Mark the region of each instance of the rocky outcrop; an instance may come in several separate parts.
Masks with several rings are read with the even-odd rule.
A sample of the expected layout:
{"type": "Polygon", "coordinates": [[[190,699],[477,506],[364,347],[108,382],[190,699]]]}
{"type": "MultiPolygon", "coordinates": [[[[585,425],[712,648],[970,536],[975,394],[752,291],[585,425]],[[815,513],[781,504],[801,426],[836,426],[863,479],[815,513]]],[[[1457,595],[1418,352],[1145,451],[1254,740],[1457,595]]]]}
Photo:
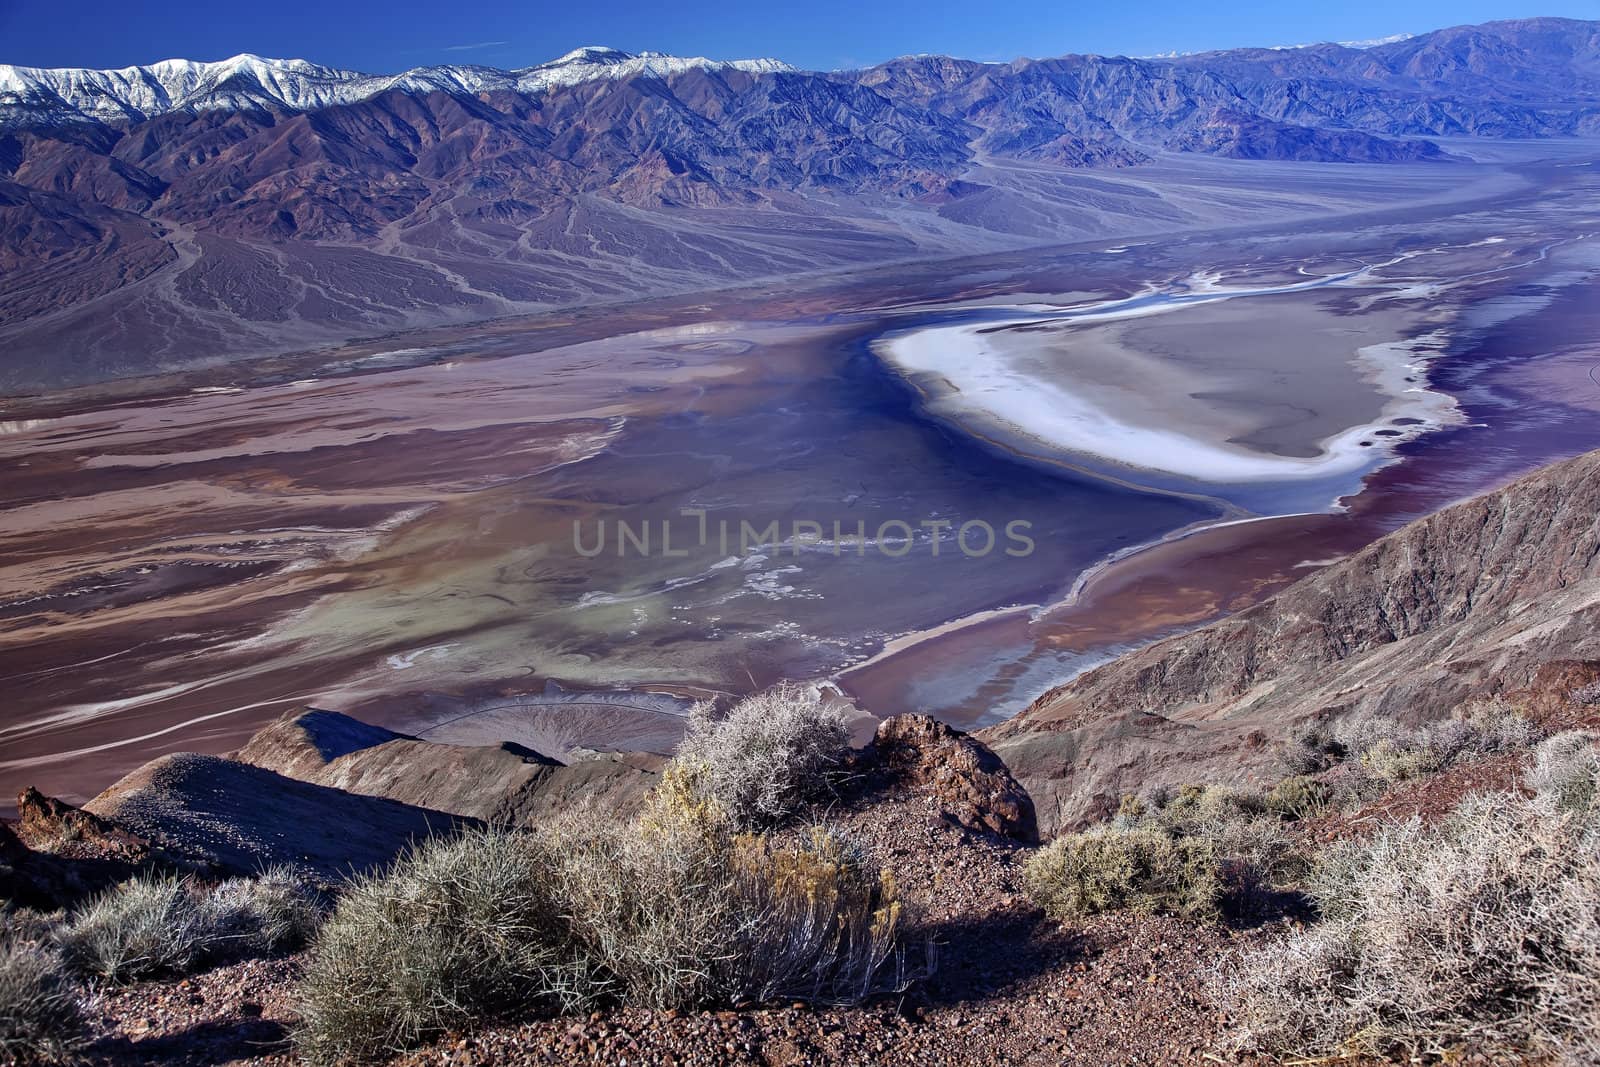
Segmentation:
{"type": "Polygon", "coordinates": [[[135,864],[151,860],[158,852],[151,842],[85,810],[46,795],[29,786],[18,797],[18,818],[15,835],[31,850],[70,857],[114,860],[135,864]]]}
{"type": "Polygon", "coordinates": [[[871,743],[856,758],[857,767],[929,796],[945,816],[966,829],[993,833],[1026,842],[1037,838],[1033,803],[996,754],[975,739],[923,714],[895,716],[880,723],[871,743]]]}
{"type": "Polygon", "coordinates": [[[1209,119],[1173,142],[1171,146],[1180,151],[1198,152],[1228,158],[1339,162],[1354,159],[1380,163],[1419,162],[1450,158],[1432,142],[1414,139],[1397,141],[1357,131],[1321,129],[1277,121],[1220,107],[1209,119]]]}
{"type": "Polygon", "coordinates": [[[46,796],[30,786],[18,798],[19,819],[15,825],[0,824],[0,902],[10,901],[47,912],[70,906],[136,874],[147,871],[213,873],[205,863],[194,864],[101,817],[63,801],[46,796]]]}
{"type": "Polygon", "coordinates": [[[1159,783],[1273,777],[1277,743],[1295,724],[1312,717],[1375,715],[1411,722],[1443,717],[1470,700],[1527,690],[1550,663],[1600,660],[1600,455],[1590,452],[1420,520],[1235,616],[1122,657],[1044,695],[1017,717],[982,734],[1036,800],[1042,830],[1051,831],[1103,816],[1123,792],[1159,783]]]}
{"type": "Polygon", "coordinates": [[[635,809],[654,782],[661,759],[645,755],[603,754],[567,765],[515,744],[477,746],[442,744],[403,735],[331,711],[310,709],[288,716],[258,732],[234,757],[240,761],[294,779],[364,796],[380,797],[414,806],[501,824],[520,825],[543,818],[579,797],[588,797],[610,811],[625,814],[635,809]]]}
{"type": "Polygon", "coordinates": [[[21,840],[10,826],[0,823],[0,906],[12,904],[44,911],[53,911],[84,895],[88,888],[70,863],[48,854],[33,851],[21,840]]]}

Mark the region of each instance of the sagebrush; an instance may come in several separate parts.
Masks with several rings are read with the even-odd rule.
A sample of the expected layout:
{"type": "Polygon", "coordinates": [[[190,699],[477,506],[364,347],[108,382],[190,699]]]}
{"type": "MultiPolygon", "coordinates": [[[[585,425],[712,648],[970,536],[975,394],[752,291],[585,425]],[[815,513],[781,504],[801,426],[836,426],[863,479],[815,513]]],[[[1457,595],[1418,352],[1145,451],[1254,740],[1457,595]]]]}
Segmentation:
{"type": "Polygon", "coordinates": [[[838,835],[816,829],[784,841],[742,831],[718,801],[697,789],[688,771],[675,765],[637,818],[628,823],[566,819],[532,832],[482,831],[425,846],[385,875],[366,880],[345,896],[312,950],[302,990],[301,1054],[314,1065],[378,1058],[486,1018],[560,1012],[603,1002],[666,1008],[726,1007],[777,999],[850,1003],[905,983],[896,943],[902,912],[893,883],[869,867],[861,853],[838,835]]]}
{"type": "Polygon", "coordinates": [[[1264,800],[1266,809],[1281,818],[1290,821],[1313,818],[1323,813],[1332,803],[1333,795],[1330,787],[1317,779],[1298,774],[1280,781],[1269,791],[1264,800]]]}
{"type": "Polygon", "coordinates": [[[1600,792],[1600,753],[1595,744],[1600,735],[1588,731],[1574,730],[1557,734],[1542,742],[1535,751],[1533,763],[1527,774],[1527,784],[1542,804],[1560,811],[1584,812],[1593,807],[1600,792]]]}
{"type": "Polygon", "coordinates": [[[1552,1057],[1568,1063],[1593,1063],[1600,1053],[1600,829],[1592,812],[1559,811],[1517,794],[1471,797],[1436,828],[1415,820],[1330,847],[1316,863],[1308,887],[1323,916],[1320,924],[1247,955],[1220,980],[1222,994],[1246,1022],[1240,1042],[1271,1053],[1322,1056],[1396,1053],[1444,1055],[1469,1046],[1552,1057]]]}
{"type": "Polygon", "coordinates": [[[781,846],[765,835],[742,833],[717,801],[699,794],[688,771],[672,767],[643,814],[634,824],[563,833],[560,837],[562,892],[573,917],[573,929],[592,959],[614,976],[627,1002],[668,1009],[788,998],[853,1003],[877,990],[894,945],[901,909],[893,883],[842,837],[816,827],[781,846]]]}
{"type": "Polygon", "coordinates": [[[1251,910],[1261,891],[1294,883],[1304,872],[1305,860],[1294,838],[1286,831],[1285,822],[1291,819],[1290,806],[1309,814],[1317,787],[1306,785],[1304,795],[1294,786],[1264,796],[1226,786],[1189,784],[1176,789],[1158,789],[1123,806],[1114,825],[1127,829],[1149,829],[1177,839],[1204,842],[1218,860],[1226,901],[1235,910],[1251,910]]]}
{"type": "Polygon", "coordinates": [[[312,947],[300,990],[302,1022],[296,1034],[298,1051],[314,1065],[375,1059],[404,1050],[433,1035],[483,1019],[531,1009],[557,1010],[581,1005],[598,994],[597,978],[586,970],[567,930],[555,889],[554,872],[560,860],[538,836],[472,830],[452,840],[425,844],[385,874],[360,880],[346,891],[312,947]]]}
{"type": "Polygon", "coordinates": [[[1290,777],[1313,776],[1343,764],[1348,772],[1339,778],[1340,800],[1366,800],[1383,791],[1388,785],[1432,774],[1460,762],[1529,748],[1539,740],[1539,730],[1519,709],[1498,700],[1486,700],[1460,709],[1450,718],[1412,727],[1378,714],[1355,715],[1331,721],[1310,720],[1292,730],[1281,752],[1282,765],[1290,777]]]}
{"type": "MultiPolygon", "coordinates": [[[[1516,708],[1496,701],[1488,701],[1461,709],[1454,717],[1418,726],[1406,726],[1375,714],[1337,720],[1329,730],[1330,752],[1358,767],[1367,777],[1383,786],[1430,775],[1462,762],[1527,749],[1539,741],[1539,729],[1516,708]]],[[[1350,782],[1350,788],[1360,792],[1360,782],[1350,782]]]]}
{"type": "Polygon", "coordinates": [[[793,814],[804,801],[825,788],[849,749],[848,719],[842,711],[826,702],[814,689],[786,682],[738,701],[724,716],[718,716],[710,704],[699,704],[690,714],[686,733],[677,754],[678,763],[696,776],[696,787],[714,799],[730,817],[746,825],[777,822],[793,814]]]}
{"type": "Polygon", "coordinates": [[[1217,915],[1223,894],[1219,857],[1210,842],[1194,838],[1178,838],[1156,830],[1103,828],[1082,833],[1062,835],[1034,854],[1025,868],[1025,885],[1030,897],[1057,921],[1071,921],[1114,910],[1208,918],[1217,915]]]}
{"type": "Polygon", "coordinates": [[[272,869],[257,879],[237,878],[209,887],[187,877],[140,875],[101,894],[68,918],[56,935],[66,964],[81,974],[115,983],[152,976],[184,974],[219,960],[294,949],[309,939],[321,914],[315,896],[290,873],[272,869]]]}
{"type": "Polygon", "coordinates": [[[87,1033],[80,1001],[80,992],[53,947],[18,929],[9,913],[0,920],[0,1000],[0,1062],[24,1064],[69,1063],[86,1041],[87,1033]]]}

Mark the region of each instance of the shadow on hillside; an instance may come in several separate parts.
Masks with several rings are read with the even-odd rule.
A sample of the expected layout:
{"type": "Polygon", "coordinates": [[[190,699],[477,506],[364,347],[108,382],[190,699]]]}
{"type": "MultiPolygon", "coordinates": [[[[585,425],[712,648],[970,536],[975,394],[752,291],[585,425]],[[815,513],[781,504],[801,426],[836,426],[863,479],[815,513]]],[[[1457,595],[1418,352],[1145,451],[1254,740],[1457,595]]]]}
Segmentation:
{"type": "Polygon", "coordinates": [[[1223,918],[1226,926],[1235,930],[1250,930],[1287,921],[1312,922],[1317,918],[1317,909],[1311,899],[1302,892],[1259,887],[1233,895],[1224,905],[1223,918]]]}
{"type": "Polygon", "coordinates": [[[279,1021],[247,1017],[209,1020],[183,1030],[142,1039],[120,1036],[99,1040],[89,1050],[95,1061],[112,1065],[134,1064],[211,1065],[251,1059],[287,1051],[290,1046],[288,1028],[279,1021]]]}
{"type": "MultiPolygon", "coordinates": [[[[1077,964],[1091,964],[1103,949],[1081,924],[1059,924],[1033,908],[1020,906],[993,910],[976,919],[953,919],[924,924],[910,935],[916,941],[931,941],[936,965],[933,975],[918,985],[911,1000],[928,1005],[949,1006],[978,1001],[1019,985],[1043,973],[1066,970],[1077,964]]],[[[1258,888],[1230,899],[1221,918],[1213,922],[1191,920],[1202,925],[1245,930],[1292,921],[1313,922],[1316,911],[1308,899],[1299,893],[1258,888]]],[[[1123,912],[1129,924],[1151,919],[1123,912]]]]}
{"type": "Polygon", "coordinates": [[[923,1001],[932,1005],[954,1005],[980,1000],[1037,975],[1089,958],[1094,950],[1085,935],[1062,927],[1033,909],[996,910],[974,920],[952,920],[929,924],[918,930],[933,943],[937,965],[934,974],[918,987],[923,1001]]]}

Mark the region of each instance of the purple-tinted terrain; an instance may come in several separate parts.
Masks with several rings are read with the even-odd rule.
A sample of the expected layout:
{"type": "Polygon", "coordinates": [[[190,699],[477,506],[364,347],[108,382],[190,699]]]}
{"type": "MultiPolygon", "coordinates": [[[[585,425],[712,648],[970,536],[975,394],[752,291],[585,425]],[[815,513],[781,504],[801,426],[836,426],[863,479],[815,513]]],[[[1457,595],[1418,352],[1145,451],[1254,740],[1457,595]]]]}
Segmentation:
{"type": "Polygon", "coordinates": [[[1265,160],[1445,167],[1473,151],[1455,141],[1582,137],[1600,131],[1600,23],[1539,19],[1449,29],[1369,48],[1250,49],[1166,59],[1082,56],[992,64],[925,55],[849,72],[804,72],[771,60],[724,63],[588,49],[518,72],[454,65],[382,77],[248,55],[215,64],[176,61],[106,72],[0,67],[0,391],[34,391],[293,351],[410,328],[678,292],[843,266],[1300,215],[1312,204],[1257,185],[1247,173],[1191,167],[1184,160],[1265,160]]]}
{"type": "Polygon", "coordinates": [[[425,735],[510,739],[544,753],[613,748],[671,750],[685,697],[750,690],[782,678],[831,679],[874,715],[921,709],[963,726],[995,721],[1110,653],[1235,609],[1415,516],[1534,464],[1597,445],[1590,320],[1600,262],[1600,23],[1537,20],[1460,28],[1365,49],[1332,45],[1145,60],[1083,56],[992,65],[925,56],[834,74],[589,49],[519,72],[455,66],[381,77],[253,57],[102,72],[0,69],[0,441],[0,669],[11,702],[0,724],[0,795],[28,783],[82,798],[149,758],[178,749],[227,752],[281,712],[310,703],[425,735]],[[747,547],[675,542],[676,551],[579,553],[573,529],[660,526],[687,514],[781,532],[747,547]],[[966,522],[1028,523],[1036,552],[968,557],[954,538],[966,522]],[[871,530],[871,551],[796,542],[797,522],[871,530]]]}

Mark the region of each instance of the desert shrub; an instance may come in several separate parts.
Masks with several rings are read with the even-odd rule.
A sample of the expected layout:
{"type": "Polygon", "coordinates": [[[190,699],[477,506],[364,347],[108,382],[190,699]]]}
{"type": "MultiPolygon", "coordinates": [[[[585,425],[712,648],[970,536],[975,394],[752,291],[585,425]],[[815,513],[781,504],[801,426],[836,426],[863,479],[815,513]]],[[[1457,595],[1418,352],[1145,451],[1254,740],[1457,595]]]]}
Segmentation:
{"type": "Polygon", "coordinates": [[[46,913],[23,907],[0,907],[0,937],[11,942],[30,942],[42,945],[56,946],[56,938],[65,917],[63,912],[46,913]]]}
{"type": "Polygon", "coordinates": [[[1130,829],[1135,827],[1149,814],[1151,807],[1149,802],[1135,794],[1124,794],[1120,800],[1117,812],[1112,821],[1114,827],[1120,829],[1130,829]]]}
{"type": "Polygon", "coordinates": [[[1571,690],[1568,695],[1571,701],[1582,706],[1593,706],[1600,705],[1600,681],[1595,681],[1577,687],[1571,690]]]}
{"type": "Polygon", "coordinates": [[[141,876],[103,893],[70,918],[58,935],[65,961],[77,972],[115,982],[126,981],[163,973],[184,973],[194,967],[201,957],[203,941],[199,908],[187,880],[175,877],[141,876]]]}
{"type": "Polygon", "coordinates": [[[1472,797],[1435,829],[1414,821],[1331,847],[1314,870],[1309,887],[1324,916],[1321,923],[1247,955],[1219,979],[1220,991],[1246,1023],[1240,1042],[1270,1052],[1306,1055],[1441,1053],[1467,1046],[1523,1051],[1587,1064],[1600,1052],[1593,1022],[1600,1009],[1600,836],[1594,818],[1557,813],[1516,796],[1472,797]]]}
{"type": "Polygon", "coordinates": [[[1182,787],[1176,798],[1163,809],[1163,815],[1180,823],[1186,820],[1215,821],[1254,817],[1266,811],[1263,799],[1259,794],[1221,785],[1189,785],[1182,787]]]}
{"type": "Polygon", "coordinates": [[[1389,738],[1384,738],[1362,752],[1359,758],[1360,765],[1366,773],[1386,783],[1393,784],[1425,776],[1443,768],[1443,761],[1437,752],[1423,744],[1389,738]]]}
{"type": "Polygon", "coordinates": [[[898,983],[898,974],[887,974],[902,910],[893,885],[884,874],[869,869],[862,854],[838,835],[816,828],[783,846],[763,835],[743,834],[717,801],[699,792],[685,768],[671,768],[635,824],[567,836],[561,843],[563,894],[573,917],[573,931],[588,955],[616,981],[626,1002],[659,1008],[729,1005],[777,998],[851,1002],[898,983]]]}
{"type": "Polygon", "coordinates": [[[848,719],[839,709],[826,705],[813,690],[787,682],[739,701],[724,717],[717,717],[708,703],[694,708],[676,759],[696,772],[696,786],[715,799],[730,816],[744,825],[776,822],[792,814],[800,804],[827,783],[829,773],[837,769],[849,747],[848,719]]]}
{"type": "Polygon", "coordinates": [[[1276,784],[1265,798],[1265,805],[1268,811],[1282,819],[1293,821],[1314,817],[1326,810],[1332,799],[1332,789],[1324,783],[1306,776],[1295,776],[1283,780],[1276,784]]]}
{"type": "Polygon", "coordinates": [[[1409,728],[1391,719],[1375,715],[1346,716],[1333,722],[1329,729],[1331,738],[1342,753],[1345,760],[1359,761],[1365,753],[1381,744],[1387,743],[1392,747],[1399,745],[1411,735],[1409,728]]]}
{"type": "Polygon", "coordinates": [[[1541,743],[1535,751],[1534,760],[1526,775],[1526,783],[1543,805],[1560,811],[1585,812],[1593,806],[1600,786],[1600,753],[1596,747],[1597,735],[1591,732],[1573,730],[1554,735],[1541,743]]]}
{"type": "MultiPolygon", "coordinates": [[[[1198,811],[1202,800],[1206,795],[1208,787],[1201,784],[1188,783],[1178,787],[1163,798],[1163,802],[1155,806],[1156,812],[1163,818],[1169,819],[1198,811]]],[[[1216,808],[1218,804],[1214,803],[1210,807],[1216,808]]]]}
{"type": "Polygon", "coordinates": [[[1167,783],[1161,783],[1148,788],[1142,798],[1146,810],[1160,810],[1171,804],[1178,794],[1177,788],[1167,783]]]}
{"type": "Polygon", "coordinates": [[[700,790],[690,770],[674,765],[634,822],[560,820],[535,832],[484,831],[425,846],[384,875],[359,883],[346,894],[314,944],[300,993],[303,1021],[296,1042],[312,1065],[375,1059],[486,1018],[560,1012],[606,1000],[662,1008],[726,1007],[777,998],[851,1002],[902,982],[895,945],[901,911],[891,882],[869,870],[860,853],[835,835],[817,829],[786,845],[762,835],[742,833],[717,801],[700,790]]]}
{"type": "Polygon", "coordinates": [[[853,841],[825,827],[812,827],[802,840],[779,847],[768,838],[741,836],[735,866],[738,894],[745,903],[747,931],[729,1001],[764,1001],[776,998],[855,1004],[878,992],[902,989],[908,984],[904,963],[895,945],[904,909],[890,873],[869,867],[864,852],[853,841]]]}
{"type": "Polygon", "coordinates": [[[1456,764],[1498,754],[1526,750],[1539,740],[1539,730],[1519,710],[1495,699],[1464,708],[1454,717],[1411,728],[1378,716],[1351,717],[1334,723],[1331,736],[1346,758],[1355,764],[1354,773],[1342,777],[1340,785],[1348,800],[1365,800],[1389,785],[1434,774],[1456,764]]]}
{"type": "Polygon", "coordinates": [[[1518,751],[1533,747],[1544,737],[1543,730],[1521,710],[1498,700],[1493,700],[1468,709],[1467,720],[1478,738],[1477,749],[1485,755],[1518,751]]]}
{"type": "Polygon", "coordinates": [[[322,903],[288,868],[271,868],[255,878],[230,878],[199,895],[200,920],[204,936],[206,957],[214,959],[238,956],[256,956],[296,950],[308,943],[323,919],[322,903]]]}
{"type": "Polygon", "coordinates": [[[1189,784],[1178,788],[1156,788],[1132,802],[1125,801],[1112,825],[1114,829],[1146,829],[1169,837],[1203,842],[1217,858],[1228,910],[1236,914],[1253,910],[1262,891],[1292,884],[1304,871],[1304,861],[1296,842],[1285,829],[1282,816],[1269,806],[1269,797],[1225,786],[1189,784]]]}
{"type": "Polygon", "coordinates": [[[1223,894],[1219,859],[1211,844],[1203,839],[1174,837],[1158,830],[1137,828],[1127,830],[1101,829],[1059,837],[1033,855],[1025,870],[1025,885],[1030,897],[1057,921],[1072,921],[1115,909],[1203,918],[1217,915],[1223,894]]]}
{"type": "Polygon", "coordinates": [[[1158,813],[1153,823],[1174,836],[1206,842],[1220,861],[1225,890],[1233,912],[1251,911],[1264,890],[1294,883],[1303,875],[1305,863],[1297,844],[1285,830],[1282,817],[1270,810],[1264,796],[1216,785],[1185,788],[1192,801],[1172,804],[1158,813]]]}
{"type": "Polygon", "coordinates": [[[1310,775],[1322,772],[1345,757],[1345,748],[1326,723],[1312,721],[1295,728],[1291,733],[1280,756],[1283,767],[1292,776],[1310,775]]]}
{"type": "Polygon", "coordinates": [[[1537,727],[1518,710],[1498,700],[1490,700],[1469,707],[1455,717],[1427,724],[1411,732],[1409,739],[1410,746],[1430,752],[1441,767],[1504,753],[1526,750],[1536,744],[1541,735],[1537,727]]]}
{"type": "Polygon", "coordinates": [[[598,986],[575,953],[555,890],[557,858],[537,836],[497,831],[470,831],[450,840],[429,842],[398,862],[388,873],[359,881],[346,891],[314,942],[300,989],[302,1023],[296,1034],[297,1051],[312,1065],[375,1059],[409,1048],[430,1037],[479,1019],[538,1009],[557,1010],[581,1004],[595,995],[598,986]]]}
{"type": "Polygon", "coordinates": [[[57,936],[65,960],[76,972],[120,983],[159,974],[182,974],[224,959],[299,948],[314,929],[320,913],[314,896],[286,871],[273,870],[256,879],[232,879],[208,888],[188,878],[142,875],[102,893],[64,923],[57,936]]]}
{"type": "Polygon", "coordinates": [[[1128,820],[1135,825],[1158,829],[1181,836],[1207,836],[1209,831],[1220,824],[1237,819],[1253,817],[1265,809],[1259,796],[1218,785],[1186,784],[1161,796],[1154,795],[1141,808],[1137,817],[1128,820]]]}
{"type": "Polygon", "coordinates": [[[86,1029],[80,1005],[80,993],[57,954],[49,945],[36,940],[17,927],[9,913],[0,932],[0,1062],[26,1064],[68,1063],[86,1040],[86,1029]]]}

